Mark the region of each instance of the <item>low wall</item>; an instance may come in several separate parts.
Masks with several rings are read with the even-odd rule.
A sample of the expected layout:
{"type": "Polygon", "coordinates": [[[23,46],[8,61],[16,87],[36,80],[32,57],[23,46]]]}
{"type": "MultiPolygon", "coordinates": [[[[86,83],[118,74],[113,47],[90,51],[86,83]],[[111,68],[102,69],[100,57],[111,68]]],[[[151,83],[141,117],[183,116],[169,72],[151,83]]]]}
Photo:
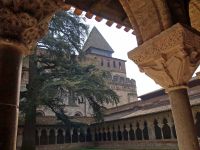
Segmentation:
{"type": "Polygon", "coordinates": [[[81,148],[85,148],[88,147],[86,148],[90,147],[94,147],[94,144],[92,143],[74,143],[70,144],[66,143],[65,144],[61,144],[47,145],[41,145],[36,147],[36,150],[77,150],[81,148]]]}
{"type": "Polygon", "coordinates": [[[111,141],[107,141],[95,143],[81,143],[63,144],[47,145],[43,145],[37,146],[36,150],[77,150],[81,148],[95,147],[105,149],[110,149],[117,150],[115,149],[132,150],[154,150],[178,150],[177,143],[177,141],[175,140],[148,140],[146,141],[117,141],[113,142],[111,141]]]}
{"type": "Polygon", "coordinates": [[[104,149],[110,148],[111,149],[121,149],[126,150],[124,149],[131,150],[152,150],[150,149],[155,150],[178,150],[177,141],[175,140],[149,140],[145,141],[121,141],[115,142],[109,141],[96,143],[95,146],[96,147],[104,149]]]}

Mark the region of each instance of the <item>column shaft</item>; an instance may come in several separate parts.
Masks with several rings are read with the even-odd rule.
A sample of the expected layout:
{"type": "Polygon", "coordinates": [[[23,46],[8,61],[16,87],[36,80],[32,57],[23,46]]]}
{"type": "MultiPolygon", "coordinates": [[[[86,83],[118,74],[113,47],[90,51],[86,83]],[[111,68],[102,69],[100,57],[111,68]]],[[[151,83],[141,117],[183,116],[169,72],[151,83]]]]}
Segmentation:
{"type": "Polygon", "coordinates": [[[189,101],[188,92],[187,94],[187,89],[178,89],[176,90],[171,91],[167,94],[169,94],[171,105],[172,113],[174,120],[176,130],[177,134],[178,143],[179,147],[179,150],[199,150],[199,146],[197,138],[195,131],[194,122],[192,114],[191,107],[189,101]]]}
{"type": "Polygon", "coordinates": [[[20,86],[21,76],[22,58],[22,54],[18,49],[13,46],[6,45],[2,44],[1,46],[0,44],[0,149],[3,150],[15,150],[16,148],[17,129],[18,127],[18,112],[19,98],[20,86]]]}

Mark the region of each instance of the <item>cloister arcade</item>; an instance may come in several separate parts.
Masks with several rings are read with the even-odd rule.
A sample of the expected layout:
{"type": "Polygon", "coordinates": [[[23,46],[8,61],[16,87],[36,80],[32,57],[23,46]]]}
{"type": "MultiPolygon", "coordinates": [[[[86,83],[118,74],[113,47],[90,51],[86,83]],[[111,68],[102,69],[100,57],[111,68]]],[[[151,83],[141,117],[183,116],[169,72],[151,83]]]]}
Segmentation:
{"type": "MultiPolygon", "coordinates": [[[[171,113],[169,112],[163,112],[156,114],[152,114],[145,116],[140,116],[136,118],[130,118],[126,119],[107,122],[100,124],[95,124],[79,127],[70,128],[63,125],[43,125],[37,126],[36,135],[36,141],[37,149],[42,149],[42,147],[50,145],[52,147],[56,147],[60,145],[69,144],[74,144],[81,143],[86,145],[84,146],[93,146],[95,145],[101,147],[106,143],[107,148],[109,144],[111,148],[114,142],[120,144],[120,142],[127,143],[131,143],[134,145],[131,147],[135,148],[134,143],[140,142],[149,141],[149,143],[154,142],[154,146],[154,148],[159,148],[159,144],[156,144],[155,142],[162,142],[162,146],[166,146],[167,144],[171,144],[166,147],[177,148],[177,144],[176,139],[177,138],[176,131],[171,113]]],[[[197,129],[197,134],[200,139],[200,128],[199,124],[200,120],[200,112],[196,112],[199,110],[199,106],[194,107],[193,115],[195,119],[195,125],[197,129]]],[[[18,140],[18,146],[19,148],[21,143],[20,138],[22,135],[23,129],[19,130],[18,140]]],[[[121,146],[127,148],[123,143],[121,146]]],[[[143,142],[143,147],[143,149],[146,145],[143,142]]]]}

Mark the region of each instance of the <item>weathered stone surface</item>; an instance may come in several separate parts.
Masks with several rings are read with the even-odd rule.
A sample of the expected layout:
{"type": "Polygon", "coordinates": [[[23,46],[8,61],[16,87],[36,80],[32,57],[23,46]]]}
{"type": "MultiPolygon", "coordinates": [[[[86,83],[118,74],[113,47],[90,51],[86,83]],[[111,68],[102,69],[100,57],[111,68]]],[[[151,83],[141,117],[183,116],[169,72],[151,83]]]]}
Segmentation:
{"type": "Polygon", "coordinates": [[[182,85],[186,85],[192,76],[199,64],[200,58],[200,34],[180,25],[182,24],[176,24],[169,29],[163,32],[159,35],[146,42],[140,46],[136,48],[128,54],[130,59],[132,59],[139,67],[141,71],[146,73],[150,77],[157,83],[166,89],[182,85]]]}
{"type": "Polygon", "coordinates": [[[157,35],[164,30],[168,28],[172,25],[170,12],[169,11],[167,4],[165,0],[151,0],[153,1],[145,0],[141,1],[141,0],[128,1],[120,0],[121,3],[134,29],[136,34],[138,43],[139,45],[157,35]]]}
{"type": "Polygon", "coordinates": [[[39,1],[41,0],[31,1],[9,1],[1,0],[0,3],[0,35],[1,39],[7,39],[7,41],[14,41],[22,44],[29,49],[31,49],[37,41],[39,39],[44,36],[44,35],[48,30],[48,24],[50,20],[52,15],[61,8],[62,1],[60,0],[59,1],[53,0],[47,0],[39,1]]]}

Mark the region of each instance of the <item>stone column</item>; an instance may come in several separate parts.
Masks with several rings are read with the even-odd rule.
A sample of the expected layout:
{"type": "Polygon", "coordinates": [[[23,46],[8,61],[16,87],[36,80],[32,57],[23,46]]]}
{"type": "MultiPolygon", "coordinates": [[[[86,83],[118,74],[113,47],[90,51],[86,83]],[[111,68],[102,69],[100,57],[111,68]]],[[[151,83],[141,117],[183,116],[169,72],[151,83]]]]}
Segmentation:
{"type": "Polygon", "coordinates": [[[153,119],[152,122],[148,121],[147,120],[148,126],[149,136],[149,140],[155,140],[156,139],[155,136],[154,124],[153,121],[154,123],[153,119]]]}
{"type": "Polygon", "coordinates": [[[39,141],[38,145],[40,145],[41,132],[41,129],[38,130],[38,135],[39,141]]]}
{"type": "Polygon", "coordinates": [[[169,95],[170,99],[171,107],[177,133],[178,144],[179,146],[179,150],[199,150],[199,146],[196,133],[194,131],[194,123],[188,96],[187,89],[187,85],[197,67],[198,67],[200,60],[200,33],[189,28],[184,27],[180,24],[176,24],[170,28],[162,32],[162,33],[147,41],[133,51],[129,52],[129,58],[131,59],[139,66],[140,70],[144,72],[150,77],[157,83],[166,89],[169,95]]]}
{"type": "Polygon", "coordinates": [[[174,120],[176,130],[177,134],[177,138],[179,143],[179,148],[180,150],[184,149],[185,150],[189,149],[193,150],[197,150],[199,146],[196,133],[195,134],[194,122],[190,105],[188,96],[187,89],[183,87],[183,88],[178,89],[170,91],[169,91],[168,95],[169,94],[172,112],[174,120]]]}
{"type": "Polygon", "coordinates": [[[16,144],[17,132],[18,113],[19,101],[19,94],[21,77],[22,59],[23,55],[23,51],[19,48],[14,45],[2,41],[0,41],[0,149],[11,150],[15,149],[16,144]]]}
{"type": "Polygon", "coordinates": [[[57,139],[58,133],[58,129],[55,129],[55,144],[57,144],[57,139]]]}
{"type": "Polygon", "coordinates": [[[1,0],[0,13],[0,149],[5,150],[16,150],[16,142],[18,123],[18,112],[19,98],[20,86],[22,59],[23,55],[27,54],[29,50],[33,48],[38,39],[42,37],[47,30],[48,32],[48,23],[52,16],[57,10],[61,8],[62,4],[62,0],[58,0],[30,1],[21,1],[1,0]],[[26,13],[31,11],[31,14],[26,13]]]}

